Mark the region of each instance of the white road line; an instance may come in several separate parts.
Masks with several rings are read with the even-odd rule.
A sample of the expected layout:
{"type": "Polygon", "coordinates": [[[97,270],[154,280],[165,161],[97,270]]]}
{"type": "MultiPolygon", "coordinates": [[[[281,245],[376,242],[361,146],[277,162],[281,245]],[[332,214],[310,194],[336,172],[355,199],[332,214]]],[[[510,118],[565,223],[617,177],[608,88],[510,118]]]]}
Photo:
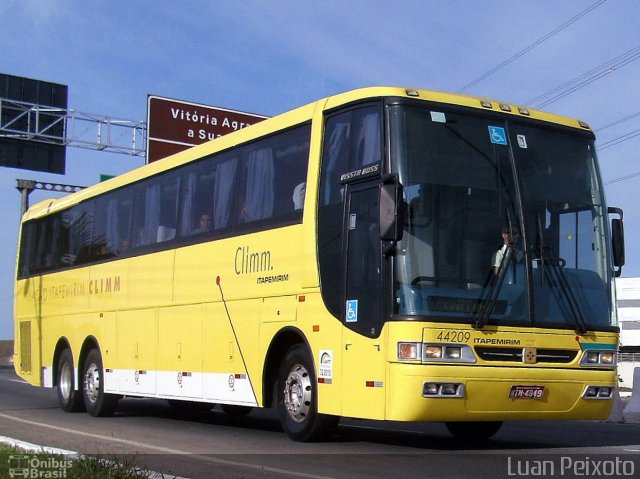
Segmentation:
{"type": "Polygon", "coordinates": [[[3,418],[25,424],[51,429],[56,431],[63,432],[106,441],[119,443],[124,445],[153,450],[164,454],[187,455],[209,463],[247,468],[264,472],[269,472],[294,477],[300,477],[312,479],[331,479],[327,476],[323,476],[298,472],[266,466],[252,464],[215,458],[199,454],[193,454],[187,451],[151,445],[139,442],[91,433],[37,422],[0,413],[0,418],[3,418]]]}
{"type": "Polygon", "coordinates": [[[20,379],[4,379],[2,380],[8,381],[20,383],[25,384],[29,384],[25,381],[20,379]]]}

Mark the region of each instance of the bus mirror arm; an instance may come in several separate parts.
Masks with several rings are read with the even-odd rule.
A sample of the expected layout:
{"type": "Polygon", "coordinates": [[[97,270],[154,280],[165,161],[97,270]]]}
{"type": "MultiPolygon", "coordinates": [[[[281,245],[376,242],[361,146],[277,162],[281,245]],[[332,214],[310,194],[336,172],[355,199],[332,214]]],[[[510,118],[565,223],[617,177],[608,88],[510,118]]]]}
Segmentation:
{"type": "Polygon", "coordinates": [[[623,213],[622,209],[614,207],[608,207],[608,214],[618,215],[620,217],[611,219],[611,227],[613,259],[613,263],[616,268],[614,271],[615,276],[618,277],[622,275],[622,267],[625,263],[624,227],[623,224],[623,213]]]}
{"type": "Polygon", "coordinates": [[[402,239],[404,222],[404,216],[405,210],[403,196],[403,187],[399,180],[398,176],[394,174],[384,175],[379,191],[379,234],[381,240],[391,242],[392,244],[389,250],[393,249],[396,243],[402,239]]]}

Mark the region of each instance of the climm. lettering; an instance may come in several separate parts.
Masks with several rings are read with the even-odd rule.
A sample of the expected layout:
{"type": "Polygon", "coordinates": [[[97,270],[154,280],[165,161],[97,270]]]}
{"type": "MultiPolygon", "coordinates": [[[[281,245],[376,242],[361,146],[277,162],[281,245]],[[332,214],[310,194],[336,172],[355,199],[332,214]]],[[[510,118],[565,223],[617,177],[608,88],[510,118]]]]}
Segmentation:
{"type": "Polygon", "coordinates": [[[115,292],[120,291],[121,282],[120,280],[120,276],[115,276],[113,277],[101,278],[89,281],[89,294],[92,295],[115,292]]]}
{"type": "Polygon", "coordinates": [[[271,262],[271,255],[270,251],[251,252],[248,246],[238,247],[235,254],[235,260],[234,264],[235,268],[235,272],[237,275],[263,272],[274,270],[271,262]]]}

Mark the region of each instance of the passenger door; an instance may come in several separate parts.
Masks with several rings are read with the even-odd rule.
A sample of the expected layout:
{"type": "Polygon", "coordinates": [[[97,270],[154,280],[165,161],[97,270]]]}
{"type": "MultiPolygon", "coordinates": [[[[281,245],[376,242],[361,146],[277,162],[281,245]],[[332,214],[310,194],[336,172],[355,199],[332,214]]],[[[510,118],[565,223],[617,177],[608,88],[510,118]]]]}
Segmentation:
{"type": "Polygon", "coordinates": [[[379,180],[361,184],[349,185],[347,192],[347,202],[345,222],[345,256],[346,273],[345,278],[344,319],[346,327],[343,334],[344,347],[343,364],[344,379],[343,398],[343,415],[360,416],[383,419],[385,400],[385,366],[383,342],[380,336],[383,323],[383,281],[378,212],[379,180]]]}

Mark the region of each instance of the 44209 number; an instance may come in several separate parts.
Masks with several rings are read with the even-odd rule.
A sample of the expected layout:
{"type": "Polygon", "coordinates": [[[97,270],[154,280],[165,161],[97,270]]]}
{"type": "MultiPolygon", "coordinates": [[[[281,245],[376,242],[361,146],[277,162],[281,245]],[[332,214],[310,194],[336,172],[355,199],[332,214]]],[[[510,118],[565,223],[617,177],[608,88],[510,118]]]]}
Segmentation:
{"type": "Polygon", "coordinates": [[[436,339],[441,342],[458,343],[467,343],[470,339],[471,333],[467,331],[445,330],[447,331],[442,331],[438,334],[436,339]]]}

